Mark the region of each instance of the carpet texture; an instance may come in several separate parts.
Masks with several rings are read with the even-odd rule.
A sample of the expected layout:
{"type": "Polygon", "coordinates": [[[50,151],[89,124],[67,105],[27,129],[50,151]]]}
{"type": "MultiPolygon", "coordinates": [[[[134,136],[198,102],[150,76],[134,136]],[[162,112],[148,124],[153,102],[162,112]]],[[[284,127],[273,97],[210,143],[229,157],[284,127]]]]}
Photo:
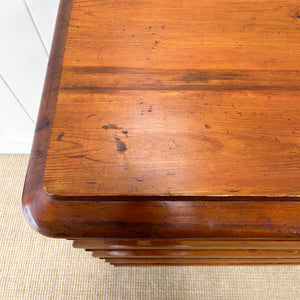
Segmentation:
{"type": "Polygon", "coordinates": [[[23,215],[21,204],[21,197],[29,155],[0,155],[0,299],[113,299],[212,299],[244,299],[269,299],[300,299],[300,266],[245,266],[181,267],[130,267],[116,268],[98,259],[92,258],[91,254],[79,249],[73,249],[70,241],[47,238],[35,232],[27,223],[23,215]]]}

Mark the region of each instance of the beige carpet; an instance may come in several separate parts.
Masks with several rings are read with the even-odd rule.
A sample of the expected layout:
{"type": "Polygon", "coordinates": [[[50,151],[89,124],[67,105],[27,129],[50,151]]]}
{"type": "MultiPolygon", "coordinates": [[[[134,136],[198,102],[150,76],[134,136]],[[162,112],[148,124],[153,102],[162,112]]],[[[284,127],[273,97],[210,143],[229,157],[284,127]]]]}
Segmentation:
{"type": "Polygon", "coordinates": [[[300,266],[273,266],[171,267],[133,267],[115,268],[79,249],[73,249],[70,241],[46,238],[35,232],[27,223],[23,215],[21,207],[21,196],[28,159],[28,155],[0,155],[0,299],[136,299],[236,299],[240,300],[249,299],[290,299],[300,299],[300,266]]]}

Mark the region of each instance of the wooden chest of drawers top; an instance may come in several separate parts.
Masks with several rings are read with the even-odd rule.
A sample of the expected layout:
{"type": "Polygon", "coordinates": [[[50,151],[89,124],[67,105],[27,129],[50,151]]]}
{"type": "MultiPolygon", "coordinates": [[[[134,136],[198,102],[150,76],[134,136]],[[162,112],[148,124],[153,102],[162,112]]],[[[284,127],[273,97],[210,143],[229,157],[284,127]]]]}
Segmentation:
{"type": "MultiPolygon", "coordinates": [[[[29,223],[39,232],[52,237],[104,239],[109,238],[141,240],[146,239],[185,239],[229,241],[270,241],[278,244],[277,251],[283,240],[300,240],[300,204],[299,200],[300,158],[299,154],[300,140],[300,87],[300,8],[296,1],[170,1],[102,1],[62,0],[50,58],[32,152],[23,194],[23,209],[29,223]]],[[[181,245],[178,241],[171,245],[181,245]]]]}
{"type": "Polygon", "coordinates": [[[299,90],[300,86],[300,21],[295,1],[266,1],[262,2],[218,1],[84,1],[74,0],[68,28],[60,82],[43,183],[47,192],[63,198],[116,196],[298,196],[300,177],[300,116],[299,90]]]}

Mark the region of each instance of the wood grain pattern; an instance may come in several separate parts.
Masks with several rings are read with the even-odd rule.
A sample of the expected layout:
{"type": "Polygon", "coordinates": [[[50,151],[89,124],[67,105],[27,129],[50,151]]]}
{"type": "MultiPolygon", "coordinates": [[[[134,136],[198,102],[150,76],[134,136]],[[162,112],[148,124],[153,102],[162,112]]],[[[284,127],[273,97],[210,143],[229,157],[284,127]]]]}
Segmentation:
{"type": "Polygon", "coordinates": [[[227,258],[210,258],[178,259],[173,258],[163,259],[154,258],[148,259],[140,259],[136,258],[130,259],[117,259],[106,259],[105,261],[110,263],[115,266],[152,266],[157,265],[161,266],[165,265],[180,266],[186,266],[209,265],[259,265],[282,264],[299,264],[300,260],[296,258],[281,258],[279,261],[278,259],[266,258],[259,259],[259,258],[254,259],[252,258],[233,258],[235,259],[227,258]]]}
{"type": "Polygon", "coordinates": [[[73,242],[73,248],[84,248],[92,251],[97,250],[111,250],[109,251],[127,250],[131,251],[136,250],[167,250],[171,249],[178,250],[197,250],[201,249],[210,250],[235,250],[248,249],[257,250],[261,249],[266,250],[266,249],[271,250],[277,249],[284,250],[296,250],[300,248],[300,240],[281,240],[276,241],[268,240],[253,240],[249,239],[245,240],[233,239],[225,239],[221,240],[213,239],[183,239],[185,238],[177,239],[158,239],[154,238],[150,239],[128,239],[78,239],[73,242]],[[280,241],[280,248],[278,248],[279,242],[280,241]]]}
{"type": "Polygon", "coordinates": [[[299,248],[300,235],[299,168],[299,63],[299,7],[296,1],[236,1],[226,2],[170,1],[138,2],[61,0],[57,24],[23,196],[23,210],[28,221],[34,229],[47,236],[74,239],[74,247],[110,251],[116,249],[132,251],[143,249],[170,250],[194,251],[208,242],[207,251],[215,249],[217,258],[163,259],[150,260],[113,258],[109,261],[115,265],[173,264],[178,265],[276,263],[299,263],[296,252],[299,248]],[[257,260],[247,256],[251,251],[260,249],[257,260]],[[228,249],[234,249],[238,258],[224,257],[229,253],[228,249]],[[244,47],[233,45],[242,41],[244,47]],[[264,252],[271,256],[259,258],[264,252]]]}
{"type": "Polygon", "coordinates": [[[65,49],[62,74],[46,165],[43,184],[48,193],[63,198],[114,196],[280,196],[299,196],[300,168],[300,116],[300,70],[300,21],[297,16],[300,8],[296,1],[215,1],[124,1],[84,1],[74,0],[65,49]]]}
{"type": "Polygon", "coordinates": [[[198,258],[252,258],[252,259],[259,258],[270,258],[274,259],[283,258],[296,258],[300,259],[300,254],[299,250],[281,250],[277,249],[269,250],[256,250],[251,249],[235,250],[226,250],[222,249],[218,250],[192,250],[188,249],[182,250],[176,250],[172,249],[164,250],[140,250],[93,250],[93,257],[106,258],[124,258],[128,259],[135,258],[142,258],[146,259],[153,258],[187,258],[191,259],[198,258]]]}
{"type": "Polygon", "coordinates": [[[184,265],[205,265],[228,264],[266,264],[289,263],[295,263],[300,262],[299,241],[291,241],[243,240],[245,241],[228,239],[223,240],[187,239],[80,239],[73,242],[74,248],[84,248],[88,251],[93,252],[93,257],[103,258],[108,262],[114,265],[151,265],[160,264],[165,265],[169,264],[184,265]]]}

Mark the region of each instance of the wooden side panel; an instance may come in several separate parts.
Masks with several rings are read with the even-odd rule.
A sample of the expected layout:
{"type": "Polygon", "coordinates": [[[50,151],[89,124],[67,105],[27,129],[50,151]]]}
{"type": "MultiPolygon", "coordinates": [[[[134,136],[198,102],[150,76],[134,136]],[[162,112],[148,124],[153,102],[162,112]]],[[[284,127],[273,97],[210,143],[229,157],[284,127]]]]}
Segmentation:
{"type": "Polygon", "coordinates": [[[125,259],[139,258],[188,258],[192,259],[197,258],[218,258],[222,259],[233,258],[270,258],[274,259],[283,258],[296,258],[300,259],[300,250],[282,249],[213,249],[176,249],[155,249],[147,250],[143,249],[111,250],[88,250],[93,252],[93,257],[106,258],[127,258],[125,259]]]}
{"type": "Polygon", "coordinates": [[[190,240],[179,239],[167,240],[132,240],[128,239],[118,240],[102,240],[76,240],[72,245],[76,248],[84,248],[93,253],[93,257],[103,258],[108,262],[114,265],[126,266],[137,265],[188,265],[241,264],[273,264],[282,263],[291,264],[300,262],[300,241],[242,241],[190,240]]]}
{"type": "Polygon", "coordinates": [[[269,240],[229,240],[231,239],[223,240],[209,240],[201,239],[203,240],[191,239],[85,239],[80,239],[73,242],[73,248],[82,248],[90,250],[95,250],[99,249],[104,250],[135,250],[146,249],[150,250],[157,249],[208,249],[206,250],[213,249],[286,249],[295,250],[300,249],[300,240],[279,240],[275,241],[269,240]]]}
{"type": "Polygon", "coordinates": [[[279,260],[278,259],[266,258],[259,259],[259,258],[254,259],[252,258],[238,258],[230,259],[232,258],[224,259],[213,258],[183,259],[170,259],[172,258],[164,259],[139,259],[133,258],[135,259],[106,259],[106,261],[113,265],[118,266],[149,266],[160,265],[185,266],[208,265],[262,265],[267,264],[265,265],[274,264],[300,264],[300,259],[296,258],[283,258],[279,260]]]}

